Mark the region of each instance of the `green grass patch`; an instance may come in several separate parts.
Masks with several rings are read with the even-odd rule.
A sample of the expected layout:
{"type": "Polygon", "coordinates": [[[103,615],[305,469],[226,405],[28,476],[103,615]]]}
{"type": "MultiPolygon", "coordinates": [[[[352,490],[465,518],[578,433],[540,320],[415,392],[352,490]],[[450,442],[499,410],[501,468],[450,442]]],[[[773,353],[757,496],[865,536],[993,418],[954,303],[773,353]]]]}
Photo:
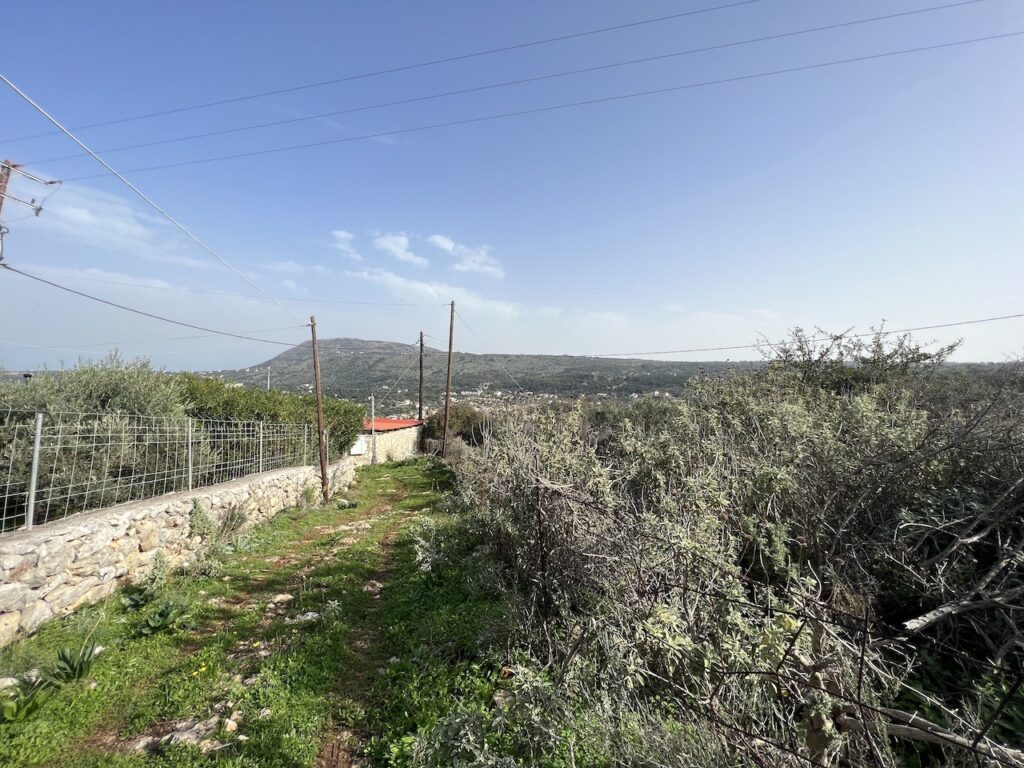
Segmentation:
{"type": "MultiPolygon", "coordinates": [[[[490,644],[482,637],[500,618],[503,606],[496,595],[482,591],[470,579],[473,564],[468,551],[451,554],[428,571],[417,566],[414,533],[407,531],[397,540],[391,577],[381,598],[382,648],[390,662],[374,687],[369,725],[372,736],[366,749],[375,765],[409,766],[416,739],[430,732],[440,720],[455,710],[476,712],[485,718],[495,710],[494,695],[502,683],[503,663],[500,657],[487,650],[490,644]]],[[[462,534],[455,522],[441,518],[433,535],[449,538],[457,548],[462,534]]]]}
{"type": "Polygon", "coordinates": [[[431,507],[448,478],[431,462],[365,467],[346,496],[351,505],[286,510],[245,537],[242,550],[226,554],[215,576],[200,578],[178,575],[127,607],[120,594],[46,626],[0,653],[0,676],[51,667],[60,649],[94,642],[104,647],[87,676],[58,688],[38,711],[23,721],[0,724],[0,765],[11,768],[61,765],[70,768],[109,768],[124,766],[304,766],[313,763],[322,737],[333,727],[363,724],[366,696],[383,658],[377,643],[355,641],[376,636],[376,613],[382,603],[363,587],[381,575],[381,538],[411,518],[401,513],[431,507]],[[194,746],[161,747],[150,753],[132,754],[129,747],[142,736],[170,732],[175,721],[225,717],[234,712],[241,714],[237,733],[215,732],[211,737],[228,746],[206,755],[194,746]],[[146,635],[139,628],[170,599],[187,614],[171,626],[146,635]],[[294,618],[312,611],[320,615],[315,620],[296,622],[294,618]],[[293,598],[274,605],[273,596],[285,593],[293,598]]]}

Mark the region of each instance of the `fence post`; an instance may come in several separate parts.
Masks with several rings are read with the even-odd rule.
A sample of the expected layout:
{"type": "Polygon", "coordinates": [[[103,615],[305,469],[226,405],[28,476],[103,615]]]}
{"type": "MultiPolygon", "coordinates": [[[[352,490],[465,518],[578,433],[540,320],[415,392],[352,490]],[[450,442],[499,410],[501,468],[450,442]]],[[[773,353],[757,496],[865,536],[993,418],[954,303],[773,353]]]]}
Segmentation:
{"type": "Polygon", "coordinates": [[[193,491],[193,420],[190,416],[187,420],[187,487],[188,491],[193,491]]]}
{"type": "Polygon", "coordinates": [[[302,464],[305,465],[308,463],[308,438],[309,426],[307,423],[304,427],[303,457],[302,464]]]}
{"type": "Polygon", "coordinates": [[[258,423],[258,472],[263,473],[264,457],[264,425],[262,421],[258,423]]]}
{"type": "Polygon", "coordinates": [[[35,419],[34,443],[26,512],[25,525],[26,530],[30,530],[34,527],[35,504],[39,466],[43,417],[42,413],[36,412],[35,419]]]}
{"type": "Polygon", "coordinates": [[[330,451],[329,430],[325,428],[324,433],[324,440],[325,444],[327,464],[331,463],[330,462],[330,451]]]}

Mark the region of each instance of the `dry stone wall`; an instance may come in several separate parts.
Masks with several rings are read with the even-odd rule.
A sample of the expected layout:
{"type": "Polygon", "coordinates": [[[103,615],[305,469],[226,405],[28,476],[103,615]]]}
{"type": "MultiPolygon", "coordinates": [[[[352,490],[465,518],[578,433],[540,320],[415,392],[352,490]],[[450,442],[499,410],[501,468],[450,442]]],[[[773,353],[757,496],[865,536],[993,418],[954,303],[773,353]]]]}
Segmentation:
{"type": "MultiPolygon", "coordinates": [[[[122,583],[137,581],[151,572],[160,552],[169,565],[183,565],[196,556],[203,542],[190,532],[190,514],[197,503],[216,524],[227,512],[239,510],[245,513],[245,527],[257,526],[284,508],[300,503],[308,487],[319,493],[319,470],[313,467],[296,467],[268,472],[193,491],[178,493],[81,514],[33,529],[0,536],[0,648],[22,634],[31,633],[50,618],[68,614],[80,606],[93,603],[113,593],[122,583]]],[[[346,490],[353,478],[356,466],[367,463],[369,457],[347,457],[330,465],[329,476],[333,492],[346,490]]]]}
{"type": "MultiPolygon", "coordinates": [[[[421,427],[410,427],[408,428],[376,433],[376,447],[377,461],[381,463],[391,461],[400,461],[414,457],[419,453],[421,427]]],[[[367,444],[369,447],[369,435],[367,444]]]]}

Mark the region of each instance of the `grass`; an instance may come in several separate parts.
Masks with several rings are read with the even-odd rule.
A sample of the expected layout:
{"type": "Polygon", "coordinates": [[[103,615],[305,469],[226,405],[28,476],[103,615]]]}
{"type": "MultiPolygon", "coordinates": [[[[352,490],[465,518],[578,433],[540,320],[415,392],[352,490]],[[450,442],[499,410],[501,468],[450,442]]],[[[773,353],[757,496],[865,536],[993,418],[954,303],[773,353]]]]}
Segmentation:
{"type": "MultiPolygon", "coordinates": [[[[38,712],[22,722],[0,724],[0,764],[12,768],[59,765],[74,768],[137,766],[312,766],[324,742],[349,731],[368,742],[380,761],[437,708],[421,693],[408,714],[398,715],[395,696],[418,688],[412,670],[423,647],[434,647],[432,658],[453,662],[451,680],[437,682],[442,690],[466,668],[486,600],[459,592],[455,578],[418,575],[406,531],[411,521],[436,504],[449,479],[440,467],[425,461],[362,468],[348,497],[356,506],[285,510],[224,558],[217,577],[173,576],[140,611],[130,611],[117,596],[48,625],[0,654],[0,675],[52,666],[60,649],[95,642],[104,647],[87,677],[60,687],[38,712]],[[210,737],[224,748],[204,754],[197,746],[159,746],[148,752],[133,752],[132,747],[142,736],[160,736],[173,730],[175,721],[220,718],[218,729],[210,737]],[[187,609],[188,621],[147,637],[137,631],[142,620],[170,598],[187,609]],[[238,731],[226,732],[224,718],[237,712],[238,731]],[[311,610],[320,615],[315,621],[288,621],[311,610]],[[292,599],[274,604],[278,594],[291,594],[292,599]]],[[[440,666],[427,668],[436,677],[440,666]]]]}
{"type": "MultiPolygon", "coordinates": [[[[503,660],[487,650],[494,645],[486,635],[501,615],[502,605],[498,597],[475,580],[474,560],[470,551],[452,553],[439,564],[427,571],[417,567],[413,535],[408,530],[396,542],[393,571],[385,591],[380,613],[384,629],[380,645],[392,661],[372,690],[370,718],[371,739],[366,750],[375,765],[408,766],[417,740],[427,734],[452,711],[493,712],[495,691],[502,686],[503,660]]],[[[453,521],[441,519],[435,535],[456,548],[471,540],[458,531],[453,521]]]]}

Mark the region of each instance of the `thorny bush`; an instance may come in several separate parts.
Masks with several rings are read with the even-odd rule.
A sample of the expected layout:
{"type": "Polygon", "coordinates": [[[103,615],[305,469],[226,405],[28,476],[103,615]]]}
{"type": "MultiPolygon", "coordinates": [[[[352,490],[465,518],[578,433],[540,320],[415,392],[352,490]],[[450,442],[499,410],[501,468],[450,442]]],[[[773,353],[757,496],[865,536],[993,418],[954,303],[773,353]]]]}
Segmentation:
{"type": "MultiPolygon", "coordinates": [[[[455,467],[467,534],[488,542],[508,593],[519,596],[506,622],[513,701],[529,699],[530,744],[473,758],[496,724],[457,712],[419,742],[421,764],[498,764],[515,757],[533,764],[587,764],[688,766],[781,765],[1024,765],[1024,737],[1011,724],[1023,712],[1020,700],[1009,696],[1022,670],[1022,634],[1018,627],[1024,543],[1024,378],[1013,368],[963,376],[942,363],[950,349],[928,354],[910,340],[860,342],[838,336],[822,347],[799,333],[758,371],[693,380],[683,397],[602,413],[582,406],[521,406],[496,415],[489,439],[463,456],[455,467]]],[[[516,708],[505,702],[502,717],[515,720],[516,708]]]]}

